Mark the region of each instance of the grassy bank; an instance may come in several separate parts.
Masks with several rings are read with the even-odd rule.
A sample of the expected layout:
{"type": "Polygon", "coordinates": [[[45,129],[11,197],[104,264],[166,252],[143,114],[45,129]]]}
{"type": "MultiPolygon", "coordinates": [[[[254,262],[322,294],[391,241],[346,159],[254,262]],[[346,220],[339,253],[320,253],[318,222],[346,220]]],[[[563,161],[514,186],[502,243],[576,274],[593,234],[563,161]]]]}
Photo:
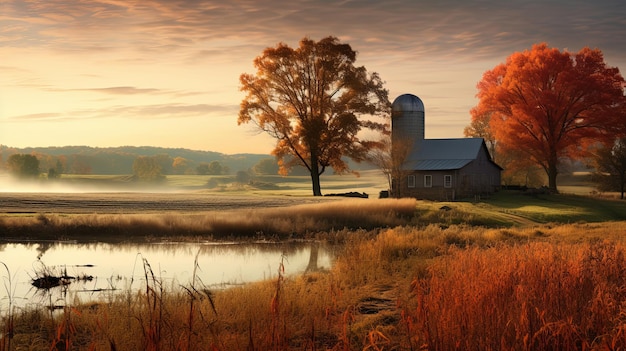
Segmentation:
{"type": "MultiPolygon", "coordinates": [[[[515,191],[503,191],[475,202],[435,202],[410,199],[376,199],[302,198],[250,195],[244,197],[199,195],[170,195],[138,194],[127,195],[121,200],[97,194],[61,195],[46,195],[49,199],[34,212],[5,213],[0,215],[0,232],[3,239],[60,239],[113,241],[157,239],[164,237],[201,237],[206,239],[261,238],[271,239],[302,238],[313,236],[317,233],[345,229],[373,229],[408,225],[423,226],[430,224],[452,225],[457,224],[491,227],[509,227],[548,223],[560,223],[622,221],[626,220],[626,201],[574,195],[528,195],[515,191]],[[62,209],[63,203],[90,204],[86,207],[102,209],[110,213],[73,213],[75,204],[62,209]],[[247,203],[255,206],[243,207],[247,203]]],[[[25,203],[32,204],[35,200],[29,197],[25,203]]],[[[14,196],[13,202],[19,201],[19,194],[14,196]]]]}
{"type": "Polygon", "coordinates": [[[10,215],[0,216],[0,228],[4,238],[36,239],[67,239],[92,241],[149,240],[164,238],[194,239],[198,238],[220,240],[259,238],[270,239],[305,238],[313,236],[317,233],[341,229],[371,229],[409,224],[415,219],[416,199],[383,199],[372,201],[360,199],[347,199],[345,200],[329,201],[318,204],[296,205],[285,207],[233,210],[226,210],[187,213],[173,212],[138,214],[50,214],[10,215]]]}

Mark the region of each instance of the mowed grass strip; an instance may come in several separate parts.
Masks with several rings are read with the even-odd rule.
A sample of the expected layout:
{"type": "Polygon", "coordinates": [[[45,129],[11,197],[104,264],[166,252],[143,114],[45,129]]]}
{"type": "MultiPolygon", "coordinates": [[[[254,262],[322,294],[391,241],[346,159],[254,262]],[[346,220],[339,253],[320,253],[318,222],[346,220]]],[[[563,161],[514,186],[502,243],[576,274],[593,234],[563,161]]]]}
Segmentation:
{"type": "Polygon", "coordinates": [[[485,203],[500,211],[525,217],[539,223],[557,222],[562,223],[581,221],[593,222],[626,220],[626,201],[589,196],[562,194],[542,194],[530,195],[515,191],[503,191],[488,199],[484,200],[485,203]]]}

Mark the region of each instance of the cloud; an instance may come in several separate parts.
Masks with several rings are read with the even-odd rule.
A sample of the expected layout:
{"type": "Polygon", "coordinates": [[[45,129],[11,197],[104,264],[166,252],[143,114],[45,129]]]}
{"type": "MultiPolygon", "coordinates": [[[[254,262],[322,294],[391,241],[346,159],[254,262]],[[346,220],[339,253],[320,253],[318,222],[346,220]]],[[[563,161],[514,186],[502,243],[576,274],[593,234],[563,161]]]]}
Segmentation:
{"type": "Polygon", "coordinates": [[[208,118],[222,117],[233,118],[238,114],[239,105],[184,104],[178,102],[173,104],[160,104],[127,106],[111,106],[107,108],[97,109],[78,109],[65,112],[43,113],[27,114],[10,117],[9,120],[19,122],[47,121],[49,122],[88,119],[103,119],[116,118],[139,119],[149,120],[152,119],[172,119],[198,117],[206,116],[208,118]]]}
{"type": "Polygon", "coordinates": [[[139,88],[128,86],[123,86],[119,87],[96,88],[86,89],[71,89],[78,91],[88,91],[108,94],[119,95],[126,95],[145,94],[162,93],[163,91],[159,89],[147,88],[139,88]]]}
{"type": "Polygon", "coordinates": [[[102,111],[98,111],[97,115],[104,117],[139,118],[144,119],[184,118],[191,117],[218,115],[232,118],[237,115],[239,105],[221,105],[199,104],[184,104],[176,103],[174,104],[162,104],[150,105],[128,106],[118,106],[102,111]]]}
{"type": "Polygon", "coordinates": [[[133,48],[140,50],[194,50],[199,55],[244,46],[255,49],[274,45],[281,41],[295,45],[302,36],[316,38],[331,35],[347,38],[358,51],[387,52],[397,55],[414,56],[433,56],[468,59],[498,56],[530,47],[532,43],[544,41],[559,47],[576,47],[584,42],[611,51],[626,51],[626,36],[621,34],[626,23],[626,10],[620,0],[564,1],[517,0],[504,2],[495,0],[469,1],[452,0],[432,1],[327,1],[297,0],[288,2],[243,0],[230,2],[212,1],[160,0],[126,1],[105,0],[79,2],[70,0],[53,2],[10,0],[5,6],[8,11],[0,20],[11,27],[16,45],[30,45],[28,38],[41,40],[38,44],[85,51],[133,48]],[[30,24],[16,29],[17,22],[30,24]],[[212,43],[211,49],[207,49],[205,43],[212,43]]]}
{"type": "Polygon", "coordinates": [[[9,119],[12,120],[27,121],[31,121],[40,120],[38,121],[47,120],[57,120],[62,118],[64,114],[58,113],[37,113],[33,114],[29,114],[12,117],[9,119]]]}

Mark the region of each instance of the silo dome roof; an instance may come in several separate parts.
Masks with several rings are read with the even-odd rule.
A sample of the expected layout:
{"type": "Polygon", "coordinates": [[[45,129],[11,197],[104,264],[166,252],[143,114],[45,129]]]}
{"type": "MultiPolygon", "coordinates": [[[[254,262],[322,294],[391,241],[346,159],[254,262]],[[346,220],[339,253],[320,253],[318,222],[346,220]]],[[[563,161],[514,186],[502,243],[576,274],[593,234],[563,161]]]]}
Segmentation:
{"type": "Polygon", "coordinates": [[[424,104],[420,98],[412,94],[404,94],[397,97],[394,101],[392,105],[392,112],[425,112],[424,104]]]}

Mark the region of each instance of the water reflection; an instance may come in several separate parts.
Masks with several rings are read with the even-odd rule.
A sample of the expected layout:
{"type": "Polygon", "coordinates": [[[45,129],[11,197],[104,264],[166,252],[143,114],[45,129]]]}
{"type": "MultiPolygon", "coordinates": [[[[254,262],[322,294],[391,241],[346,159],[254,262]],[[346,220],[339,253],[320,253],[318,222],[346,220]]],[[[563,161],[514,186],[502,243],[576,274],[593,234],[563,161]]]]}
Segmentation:
{"type": "Polygon", "coordinates": [[[279,264],[283,260],[286,274],[297,274],[331,267],[334,256],[333,248],[321,243],[300,242],[278,243],[263,242],[247,243],[218,243],[204,242],[188,243],[174,242],[113,244],[107,243],[43,242],[0,243],[0,262],[6,264],[7,271],[0,270],[0,274],[5,283],[5,288],[0,287],[0,310],[4,309],[10,301],[16,306],[62,306],[69,303],[86,302],[114,297],[116,293],[145,289],[147,268],[168,289],[177,289],[192,281],[195,268],[196,279],[212,290],[276,277],[279,264]],[[33,280],[45,275],[66,278],[63,284],[47,289],[38,289],[33,286],[33,280]]]}

